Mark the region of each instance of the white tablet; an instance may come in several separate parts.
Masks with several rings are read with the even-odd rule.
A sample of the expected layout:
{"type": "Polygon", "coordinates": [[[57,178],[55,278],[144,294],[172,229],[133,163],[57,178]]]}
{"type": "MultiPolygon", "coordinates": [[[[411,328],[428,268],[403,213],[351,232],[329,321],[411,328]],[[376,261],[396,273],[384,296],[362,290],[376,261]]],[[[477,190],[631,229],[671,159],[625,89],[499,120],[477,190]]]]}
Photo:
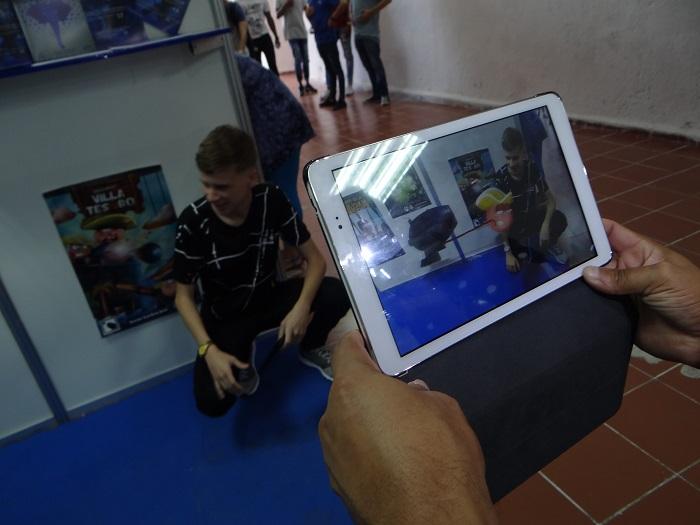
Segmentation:
{"type": "Polygon", "coordinates": [[[306,185],[359,323],[376,361],[385,373],[395,376],[511,313],[580,277],[585,266],[607,264],[612,255],[588,180],[561,100],[556,94],[546,94],[517,103],[310,162],[304,171],[306,185]]]}

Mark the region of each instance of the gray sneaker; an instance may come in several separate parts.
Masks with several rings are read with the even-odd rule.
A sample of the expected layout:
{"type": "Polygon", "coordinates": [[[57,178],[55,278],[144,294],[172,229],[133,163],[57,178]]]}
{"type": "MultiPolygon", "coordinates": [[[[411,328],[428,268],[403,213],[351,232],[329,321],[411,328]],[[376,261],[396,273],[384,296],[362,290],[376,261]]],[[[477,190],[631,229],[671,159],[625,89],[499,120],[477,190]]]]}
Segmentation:
{"type": "Polygon", "coordinates": [[[301,362],[306,365],[317,369],[324,377],[330,381],[334,380],[331,365],[331,356],[326,346],[321,347],[309,350],[300,350],[298,355],[301,362]]]}
{"type": "Polygon", "coordinates": [[[557,262],[561,264],[568,264],[568,255],[557,243],[548,249],[548,255],[552,258],[557,262]]]}

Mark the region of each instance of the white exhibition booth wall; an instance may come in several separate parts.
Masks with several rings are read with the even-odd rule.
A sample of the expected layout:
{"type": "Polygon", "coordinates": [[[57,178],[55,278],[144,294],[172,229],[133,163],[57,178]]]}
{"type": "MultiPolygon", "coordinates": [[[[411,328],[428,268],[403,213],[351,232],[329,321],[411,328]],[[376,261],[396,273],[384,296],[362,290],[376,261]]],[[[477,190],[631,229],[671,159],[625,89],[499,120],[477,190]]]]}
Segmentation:
{"type": "MultiPolygon", "coordinates": [[[[194,155],[198,144],[210,129],[225,122],[245,127],[237,74],[231,70],[223,46],[195,56],[184,43],[113,58],[0,79],[0,132],[2,148],[0,159],[0,277],[68,413],[79,413],[91,404],[192,362],[194,352],[192,339],[177,314],[171,314],[105,338],[101,336],[42,195],[51,190],[140,167],[161,165],[177,213],[200,193],[194,155]]],[[[53,418],[4,319],[0,319],[0,439],[53,418]]],[[[179,33],[183,34],[209,31],[224,25],[218,0],[191,2],[179,33]]]]}

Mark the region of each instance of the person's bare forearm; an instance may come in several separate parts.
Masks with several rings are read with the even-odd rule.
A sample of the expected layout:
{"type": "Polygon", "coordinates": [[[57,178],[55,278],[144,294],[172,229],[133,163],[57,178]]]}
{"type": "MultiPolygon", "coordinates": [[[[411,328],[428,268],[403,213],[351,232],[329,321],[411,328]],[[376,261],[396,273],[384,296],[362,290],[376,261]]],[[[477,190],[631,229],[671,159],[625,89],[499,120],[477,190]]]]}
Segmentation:
{"type": "Polygon", "coordinates": [[[210,340],[209,336],[204,325],[194,299],[194,286],[177,283],[177,287],[175,305],[185,324],[198,345],[200,345],[210,340]]]}
{"type": "Polygon", "coordinates": [[[311,306],[320,286],[325,274],[326,266],[325,260],[318,250],[313,241],[308,241],[301,246],[300,249],[307,260],[307,269],[302,290],[296,304],[310,310],[311,306]]]}
{"type": "Polygon", "coordinates": [[[547,196],[547,200],[545,216],[544,221],[545,224],[549,225],[552,216],[556,208],[556,201],[552,192],[548,189],[547,196]]]}
{"type": "Polygon", "coordinates": [[[241,52],[246,48],[248,33],[248,23],[245,21],[243,21],[238,24],[239,38],[238,51],[241,52]]]}
{"type": "Polygon", "coordinates": [[[382,0],[372,8],[371,9],[373,15],[374,15],[378,14],[381,10],[388,6],[391,2],[391,0],[382,0]]]}
{"type": "Polygon", "coordinates": [[[277,33],[276,26],[274,20],[271,15],[271,13],[267,12],[266,14],[265,12],[266,19],[267,17],[268,24],[273,34],[274,34],[275,40],[279,40],[278,34],[277,33]]]}

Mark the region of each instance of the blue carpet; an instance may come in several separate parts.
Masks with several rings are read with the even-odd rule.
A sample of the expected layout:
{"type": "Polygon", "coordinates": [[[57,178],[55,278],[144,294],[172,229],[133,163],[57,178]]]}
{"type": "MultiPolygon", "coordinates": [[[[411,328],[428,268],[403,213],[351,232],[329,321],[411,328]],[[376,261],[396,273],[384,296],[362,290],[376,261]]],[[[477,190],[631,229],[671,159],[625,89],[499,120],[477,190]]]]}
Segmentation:
{"type": "Polygon", "coordinates": [[[520,272],[511,273],[506,270],[502,246],[498,246],[463,261],[459,261],[379,293],[379,297],[396,341],[400,354],[405,355],[416,348],[495,308],[566,271],[569,267],[552,261],[540,264],[523,263],[520,272]]]}
{"type": "Polygon", "coordinates": [[[241,400],[224,419],[209,419],[196,412],[191,391],[191,373],[136,395],[70,423],[0,449],[0,524],[12,524],[242,524],[343,524],[351,522],[341,502],[330,489],[317,434],[317,423],[324,409],[330,384],[314,370],[300,364],[292,348],[274,358],[262,375],[260,388],[254,396],[241,400]]]}

